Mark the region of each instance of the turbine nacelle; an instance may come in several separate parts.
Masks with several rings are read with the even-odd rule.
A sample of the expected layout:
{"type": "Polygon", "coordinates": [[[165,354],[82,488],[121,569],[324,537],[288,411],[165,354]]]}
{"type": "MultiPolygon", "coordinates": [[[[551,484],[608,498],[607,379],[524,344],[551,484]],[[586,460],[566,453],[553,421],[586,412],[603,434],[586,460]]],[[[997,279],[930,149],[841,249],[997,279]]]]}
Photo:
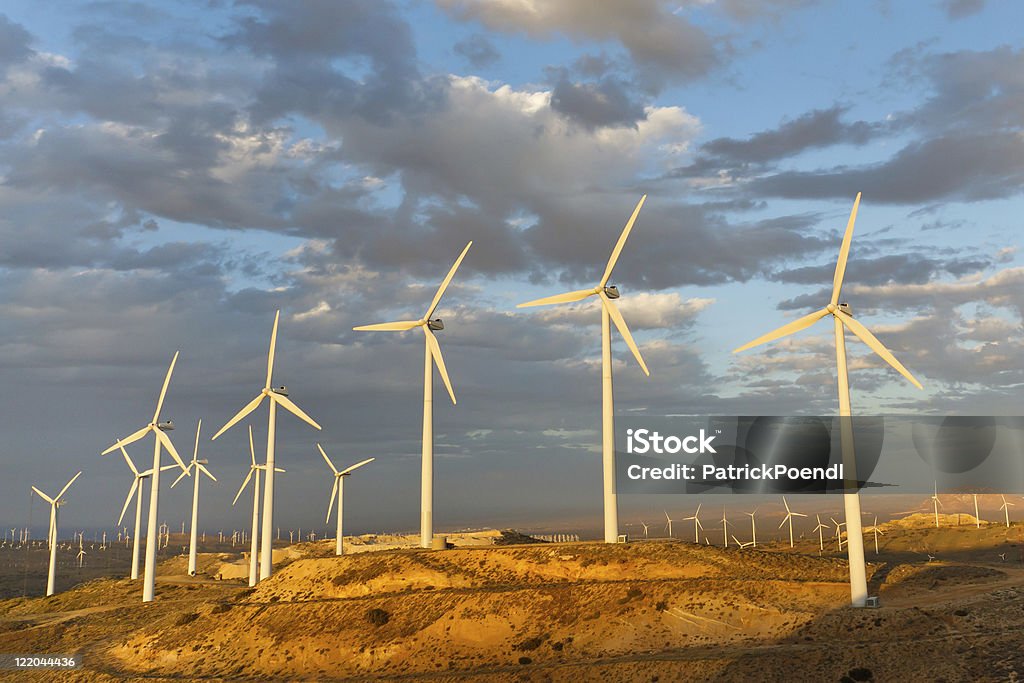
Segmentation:
{"type": "Polygon", "coordinates": [[[288,391],[286,386],[282,385],[282,386],[270,388],[270,392],[278,395],[285,396],[289,396],[288,391]]]}
{"type": "Polygon", "coordinates": [[[173,420],[168,420],[164,421],[155,423],[156,428],[162,431],[170,431],[174,429],[174,424],[173,420]]]}
{"type": "Polygon", "coordinates": [[[610,285],[603,288],[605,295],[610,299],[618,299],[621,295],[616,285],[610,285]]]}
{"type": "Polygon", "coordinates": [[[427,320],[425,324],[432,331],[439,331],[444,329],[444,324],[441,318],[436,318],[438,319],[427,320]]]}

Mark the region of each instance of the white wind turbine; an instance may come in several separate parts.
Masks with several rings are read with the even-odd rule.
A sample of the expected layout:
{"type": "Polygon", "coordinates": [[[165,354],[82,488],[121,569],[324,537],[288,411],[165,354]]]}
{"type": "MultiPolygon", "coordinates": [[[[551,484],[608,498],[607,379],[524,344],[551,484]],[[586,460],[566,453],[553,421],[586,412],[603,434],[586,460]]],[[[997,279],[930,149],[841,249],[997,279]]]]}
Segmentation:
{"type": "Polygon", "coordinates": [[[197,566],[198,504],[201,473],[205,475],[215,482],[217,481],[205,466],[209,461],[198,459],[198,449],[202,420],[199,419],[197,426],[193,458],[187,467],[172,484],[172,488],[183,478],[194,474],[191,524],[188,569],[189,576],[196,576],[197,566]]]}
{"type": "Polygon", "coordinates": [[[978,505],[977,494],[972,494],[973,498],[975,513],[976,524],[976,528],[980,528],[980,518],[978,505]]]}
{"type": "Polygon", "coordinates": [[[751,543],[752,547],[756,548],[756,525],[755,516],[757,511],[757,507],[753,512],[748,513],[744,513],[751,517],[752,531],[752,539],[751,543]]]}
{"type": "Polygon", "coordinates": [[[665,515],[667,522],[666,527],[668,534],[670,538],[673,536],[672,531],[672,524],[673,520],[670,517],[667,511],[663,511],[665,515]]]}
{"type": "Polygon", "coordinates": [[[650,376],[649,371],[623,317],[614,301],[620,297],[618,287],[606,285],[646,198],[643,194],[626,224],[612,252],[600,281],[591,289],[578,290],[522,303],[517,307],[524,307],[575,302],[597,295],[601,302],[602,376],[602,436],[604,515],[604,539],[606,543],[616,543],[618,536],[618,515],[615,479],[614,411],[610,325],[613,322],[636,359],[645,375],[650,376]]]}
{"type": "Polygon", "coordinates": [[[942,504],[937,494],[937,482],[935,482],[933,495],[931,499],[933,503],[934,515],[935,527],[938,528],[939,526],[939,515],[938,508],[942,504]]]}
{"type": "Polygon", "coordinates": [[[223,426],[211,439],[214,440],[258,407],[265,399],[269,399],[269,414],[267,444],[267,456],[265,467],[266,476],[263,503],[263,513],[260,546],[260,580],[269,578],[272,572],[273,513],[274,499],[275,450],[277,405],[281,406],[319,431],[322,427],[317,423],[288,398],[288,392],[286,386],[272,387],[272,375],[280,313],[279,309],[275,315],[269,349],[265,384],[258,395],[223,426]]]}
{"type": "Polygon", "coordinates": [[[879,552],[878,545],[878,535],[885,535],[884,531],[879,528],[878,523],[877,515],[875,515],[873,525],[867,528],[866,531],[873,533],[874,548],[876,554],[877,556],[879,552]]]}
{"type": "MultiPolygon", "coordinates": [[[[117,440],[116,444],[119,448],[128,466],[134,475],[134,481],[130,488],[117,523],[120,526],[133,496],[136,496],[136,507],[134,533],[132,540],[132,560],[130,577],[133,581],[139,578],[139,561],[142,503],[144,481],[152,474],[151,470],[140,472],[123,447],[122,442],[117,440]]],[[[160,468],[164,471],[178,467],[176,465],[167,465],[160,468]]]]}
{"type": "Polygon", "coordinates": [[[1003,503],[1000,509],[1004,511],[1005,517],[1005,521],[1008,529],[1010,525],[1008,514],[1008,506],[1014,506],[1014,504],[1007,501],[1006,500],[1004,495],[1000,494],[1002,499],[1003,503]]]}
{"type": "Polygon", "coordinates": [[[820,515],[816,514],[817,525],[813,531],[819,534],[819,553],[823,551],[823,529],[832,528],[822,523],[820,519],[820,515]]]}
{"type": "Polygon", "coordinates": [[[355,331],[406,331],[418,327],[422,329],[425,340],[422,448],[421,479],[421,548],[431,548],[433,536],[433,419],[432,415],[433,391],[433,366],[435,362],[453,404],[456,400],[437,339],[433,332],[444,329],[443,320],[430,318],[472,244],[470,240],[440,285],[422,319],[374,324],[354,327],[355,331]]]}
{"type": "Polygon", "coordinates": [[[848,525],[846,522],[839,522],[830,516],[830,520],[833,524],[836,530],[835,537],[838,543],[839,550],[842,551],[844,544],[848,544],[849,539],[849,535],[847,532],[847,538],[843,540],[843,527],[848,525]]]}
{"type": "Polygon", "coordinates": [[[336,500],[338,508],[336,532],[336,555],[343,555],[343,529],[342,525],[343,509],[343,496],[344,478],[350,475],[352,471],[375,460],[375,458],[368,458],[341,471],[338,471],[318,442],[317,448],[334,474],[334,484],[332,490],[330,503],[325,523],[328,523],[336,500]]]}
{"type": "Polygon", "coordinates": [[[151,496],[147,529],[143,589],[143,602],[149,602],[154,599],[156,566],[156,555],[159,539],[157,530],[158,518],[158,503],[161,448],[165,448],[182,469],[186,468],[168,436],[165,432],[174,428],[173,421],[160,422],[160,413],[179,353],[175,352],[167,372],[152,419],[149,424],[103,451],[101,456],[141,439],[152,431],[154,435],[154,452],[152,468],[149,470],[151,478],[151,496]]]}
{"type": "Polygon", "coordinates": [[[724,547],[728,549],[728,537],[729,539],[727,524],[728,524],[727,519],[725,506],[723,506],[723,516],[721,520],[723,524],[724,547]]]}
{"type": "Polygon", "coordinates": [[[49,560],[46,596],[52,596],[55,591],[55,577],[58,528],[58,510],[64,503],[62,498],[72,484],[83,472],[79,471],[61,490],[53,499],[34,486],[31,487],[34,492],[50,504],[50,513],[48,539],[50,554],[49,560]]]}
{"type": "Polygon", "coordinates": [[[645,522],[640,522],[641,526],[643,527],[644,533],[644,539],[648,538],[648,526],[645,522]]]}
{"type": "Polygon", "coordinates": [[[848,524],[848,553],[851,589],[851,604],[860,607],[864,606],[867,598],[867,585],[862,533],[859,493],[856,489],[853,430],[849,418],[852,414],[851,407],[844,331],[848,329],[891,366],[920,389],[921,385],[913,376],[865,326],[854,318],[848,304],[839,301],[861,194],[858,192],[849,218],[837,262],[830,301],[826,307],[796,320],[735,349],[734,353],[789,335],[807,328],[828,315],[833,316],[836,352],[841,442],[845,467],[844,474],[846,478],[844,497],[845,516],[848,524]]]}
{"type": "Polygon", "coordinates": [[[699,503],[694,516],[684,518],[684,521],[694,520],[695,544],[699,544],[699,532],[703,530],[702,524],[699,519],[699,512],[702,504],[699,503]]]}
{"type": "Polygon", "coordinates": [[[791,548],[794,548],[793,527],[792,519],[794,516],[801,517],[806,517],[807,515],[801,513],[793,512],[790,508],[784,496],[783,497],[784,505],[787,513],[783,520],[779,526],[780,530],[788,521],[789,529],[789,537],[791,548]]]}
{"type": "MultiPolygon", "coordinates": [[[[250,445],[251,466],[241,486],[232,503],[234,506],[250,480],[254,478],[254,489],[251,532],[250,537],[249,586],[254,587],[257,582],[258,558],[259,526],[260,478],[260,472],[265,470],[267,466],[256,463],[252,430],[251,424],[248,428],[250,445]]],[[[274,467],[276,473],[285,473],[284,469],[274,467]]],[[[224,542],[222,533],[219,541],[224,542]]]]}

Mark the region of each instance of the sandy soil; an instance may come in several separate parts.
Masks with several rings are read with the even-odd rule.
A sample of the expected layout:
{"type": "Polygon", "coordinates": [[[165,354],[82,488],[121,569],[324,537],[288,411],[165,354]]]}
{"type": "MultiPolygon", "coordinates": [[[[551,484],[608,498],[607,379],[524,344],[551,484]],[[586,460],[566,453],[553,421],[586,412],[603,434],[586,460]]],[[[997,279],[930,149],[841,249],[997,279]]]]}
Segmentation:
{"type": "Polygon", "coordinates": [[[0,651],[32,653],[78,652],[86,667],[74,673],[0,673],[0,678],[24,680],[471,680],[476,681],[701,680],[1013,680],[1024,668],[1019,639],[1024,625],[1024,565],[1020,562],[1022,526],[987,525],[934,528],[934,517],[888,524],[878,557],[868,542],[872,593],[881,596],[881,609],[848,609],[847,567],[836,549],[819,555],[817,539],[802,539],[795,550],[779,542],[754,550],[726,549],[671,540],[609,546],[597,543],[502,545],[499,532],[480,532],[452,538],[457,548],[442,552],[414,549],[414,537],[378,537],[351,544],[367,551],[334,558],[332,541],[293,546],[271,579],[250,590],[240,581],[213,579],[222,566],[240,561],[230,553],[202,554],[199,577],[184,576],[184,558],[170,557],[161,566],[157,602],[142,605],[137,584],[124,579],[95,579],[50,598],[18,598],[0,602],[0,651]]]}

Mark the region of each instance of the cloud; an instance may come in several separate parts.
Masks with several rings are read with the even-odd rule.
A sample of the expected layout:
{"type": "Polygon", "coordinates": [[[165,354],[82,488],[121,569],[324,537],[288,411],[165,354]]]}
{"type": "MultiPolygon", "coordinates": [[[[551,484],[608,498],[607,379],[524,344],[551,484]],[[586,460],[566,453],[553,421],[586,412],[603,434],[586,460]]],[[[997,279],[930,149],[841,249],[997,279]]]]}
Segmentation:
{"type": "Polygon", "coordinates": [[[650,78],[675,82],[687,81],[706,75],[721,62],[721,56],[713,38],[702,29],[679,14],[673,13],[671,4],[655,0],[643,0],[627,3],[595,3],[588,0],[537,0],[528,3],[517,0],[438,0],[438,4],[455,18],[465,21],[477,21],[491,30],[513,33],[524,33],[536,39],[547,39],[559,33],[579,41],[616,41],[624,47],[639,71],[650,78]]]}
{"type": "Polygon", "coordinates": [[[939,4],[944,10],[949,18],[953,20],[960,19],[976,14],[982,11],[986,4],[986,0],[942,0],[939,4]]]}
{"type": "MultiPolygon", "coordinates": [[[[678,292],[658,293],[638,292],[623,298],[616,303],[631,330],[639,330],[643,329],[672,331],[691,326],[698,314],[713,304],[715,299],[705,298],[692,298],[684,299],[678,292]]],[[[600,324],[600,307],[593,298],[582,303],[547,307],[535,313],[535,317],[547,324],[585,326],[592,326],[600,324]]]]}
{"type": "Polygon", "coordinates": [[[574,83],[564,79],[556,84],[551,95],[551,108],[588,128],[627,126],[635,127],[638,121],[645,117],[644,107],[631,99],[628,89],[622,82],[607,78],[598,83],[574,83]]]}
{"type": "Polygon", "coordinates": [[[31,35],[21,26],[0,13],[0,69],[25,60],[32,54],[31,44],[32,40],[31,35]]]}
{"type": "Polygon", "coordinates": [[[465,58],[470,65],[476,68],[481,68],[489,66],[499,61],[501,56],[498,50],[486,36],[478,33],[455,43],[452,49],[457,54],[465,58]]]}

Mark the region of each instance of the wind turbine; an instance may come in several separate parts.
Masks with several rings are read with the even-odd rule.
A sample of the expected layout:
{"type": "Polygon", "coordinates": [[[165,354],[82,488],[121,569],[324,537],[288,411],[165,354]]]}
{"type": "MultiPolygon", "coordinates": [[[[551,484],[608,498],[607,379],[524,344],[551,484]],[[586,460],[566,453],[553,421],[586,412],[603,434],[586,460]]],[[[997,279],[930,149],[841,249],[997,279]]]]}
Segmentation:
{"type": "MultiPolygon", "coordinates": [[[[123,442],[117,441],[116,444],[119,448],[128,466],[134,475],[134,481],[130,488],[117,523],[120,526],[134,494],[136,497],[136,508],[134,534],[132,538],[132,561],[130,578],[137,581],[139,574],[139,557],[143,488],[144,480],[150,478],[151,470],[140,472],[122,445],[123,442]]],[[[166,465],[160,469],[165,471],[177,467],[177,465],[166,465]]]]}
{"type": "Polygon", "coordinates": [[[694,516],[684,518],[684,521],[694,520],[695,544],[699,544],[699,533],[703,528],[701,523],[699,519],[699,512],[702,504],[699,503],[694,516]]]}
{"type": "Polygon", "coordinates": [[[666,527],[670,538],[673,536],[672,531],[672,520],[669,516],[666,510],[664,512],[667,522],[666,527]]]}
{"type": "Polygon", "coordinates": [[[648,526],[645,522],[640,522],[641,526],[643,527],[644,533],[644,539],[648,538],[648,526]]]}
{"type": "Polygon", "coordinates": [[[874,515],[874,524],[865,530],[873,533],[874,543],[874,548],[877,556],[879,552],[878,547],[878,535],[884,535],[884,531],[879,528],[878,525],[877,515],[874,515]]]}
{"type": "Polygon", "coordinates": [[[819,534],[819,553],[823,551],[823,529],[832,528],[822,523],[820,519],[820,515],[816,514],[817,525],[813,531],[819,534]]]}
{"type": "Polygon", "coordinates": [[[343,508],[343,480],[354,470],[375,460],[375,458],[368,458],[339,472],[318,442],[317,448],[334,474],[334,483],[331,495],[331,500],[325,522],[328,524],[336,498],[338,507],[336,534],[336,555],[343,555],[343,530],[342,526],[343,508]]]}
{"type": "Polygon", "coordinates": [[[453,404],[456,400],[437,339],[433,332],[445,329],[442,320],[430,318],[472,244],[470,240],[458,257],[439,287],[425,313],[421,319],[374,324],[354,327],[355,331],[406,331],[418,327],[423,330],[425,342],[422,448],[421,479],[421,548],[431,548],[433,536],[433,419],[432,415],[433,391],[433,366],[435,362],[453,404]]]}
{"type": "Polygon", "coordinates": [[[723,516],[721,520],[723,524],[724,547],[728,549],[728,538],[727,519],[725,506],[723,506],[723,516]]]}
{"type": "Polygon", "coordinates": [[[801,513],[793,512],[790,508],[784,496],[783,497],[784,505],[787,513],[779,526],[780,530],[788,521],[789,529],[789,537],[791,548],[795,547],[794,546],[792,519],[794,516],[801,517],[806,517],[807,515],[801,513]]]}
{"type": "Polygon", "coordinates": [[[1006,500],[1004,495],[1000,494],[1002,499],[1003,503],[1000,509],[1004,511],[1006,524],[1007,528],[1011,525],[1008,517],[1008,506],[1014,506],[1014,504],[1007,501],[1006,500]]]}
{"type": "Polygon", "coordinates": [[[52,596],[55,591],[55,578],[58,524],[58,510],[64,503],[62,498],[72,484],[83,472],[79,471],[75,476],[71,478],[56,496],[52,498],[48,496],[35,486],[31,487],[34,492],[51,505],[48,536],[50,555],[49,560],[46,596],[52,596]]]}
{"type": "Polygon", "coordinates": [[[980,518],[977,498],[977,494],[974,492],[973,497],[974,506],[975,510],[976,528],[980,528],[980,518]]]}
{"type": "MultiPolygon", "coordinates": [[[[255,457],[254,444],[251,424],[248,428],[249,435],[251,460],[251,466],[232,504],[236,503],[250,480],[255,474],[251,533],[250,541],[249,586],[254,587],[257,582],[258,556],[259,528],[260,473],[267,466],[257,464],[255,457]]],[[[284,473],[285,469],[275,468],[277,473],[284,473]]],[[[223,542],[223,536],[221,532],[220,541],[223,542]]]]}
{"type": "Polygon", "coordinates": [[[618,288],[607,283],[646,198],[643,194],[626,224],[609,258],[604,273],[596,286],[590,289],[579,290],[522,303],[517,307],[525,307],[581,301],[597,294],[601,302],[602,378],[602,436],[604,515],[604,539],[606,543],[616,543],[618,535],[618,516],[615,480],[614,416],[610,324],[613,322],[636,359],[645,375],[650,376],[649,371],[633,338],[615,302],[621,296],[618,288]]]}
{"type": "Polygon", "coordinates": [[[751,543],[752,547],[756,548],[756,524],[755,517],[757,510],[756,507],[753,512],[748,513],[744,513],[751,517],[752,531],[752,539],[751,543]]]}
{"type": "Polygon", "coordinates": [[[258,395],[223,426],[211,439],[214,440],[258,407],[266,397],[269,401],[269,420],[268,425],[266,471],[260,553],[260,580],[269,578],[272,572],[273,511],[274,501],[275,447],[277,405],[281,406],[319,431],[320,426],[294,403],[288,397],[288,392],[285,386],[275,387],[271,385],[280,313],[279,309],[275,315],[269,349],[265,384],[258,395]]]}
{"type": "Polygon", "coordinates": [[[941,504],[937,494],[937,482],[935,482],[934,487],[934,491],[933,495],[931,499],[933,503],[935,525],[937,529],[939,526],[939,516],[938,509],[941,504]]]}
{"type": "Polygon", "coordinates": [[[195,576],[197,569],[197,543],[198,507],[200,480],[200,473],[204,474],[213,481],[217,481],[205,466],[209,460],[198,460],[198,449],[202,420],[199,419],[197,426],[193,458],[188,466],[172,484],[172,488],[183,478],[194,474],[192,510],[189,553],[188,572],[190,576],[195,576]]]}
{"type": "Polygon", "coordinates": [[[844,541],[842,534],[842,527],[847,526],[847,522],[838,522],[834,518],[830,518],[836,530],[835,536],[837,540],[840,552],[843,548],[844,543],[849,544],[849,532],[845,541],[844,541]]]}
{"type": "Polygon", "coordinates": [[[841,442],[846,478],[844,497],[845,516],[848,524],[848,553],[851,589],[851,604],[860,607],[864,606],[867,598],[867,585],[862,533],[859,493],[856,489],[853,431],[849,418],[852,414],[851,407],[844,331],[848,329],[878,355],[919,389],[923,386],[865,326],[855,319],[848,304],[839,301],[861,193],[857,193],[850,215],[837,261],[830,301],[825,308],[797,319],[734,350],[735,353],[784,337],[807,328],[828,315],[833,316],[836,352],[841,442]]]}
{"type": "Polygon", "coordinates": [[[158,502],[161,448],[165,448],[182,469],[186,468],[170,439],[165,432],[174,429],[173,421],[160,422],[160,413],[179,353],[175,352],[166,375],[151,422],[146,426],[125,438],[121,439],[100,454],[104,455],[142,438],[152,431],[154,435],[154,447],[153,464],[150,471],[151,481],[151,496],[147,528],[143,591],[143,602],[150,602],[154,599],[156,566],[156,555],[159,539],[157,534],[158,514],[158,502]]]}

